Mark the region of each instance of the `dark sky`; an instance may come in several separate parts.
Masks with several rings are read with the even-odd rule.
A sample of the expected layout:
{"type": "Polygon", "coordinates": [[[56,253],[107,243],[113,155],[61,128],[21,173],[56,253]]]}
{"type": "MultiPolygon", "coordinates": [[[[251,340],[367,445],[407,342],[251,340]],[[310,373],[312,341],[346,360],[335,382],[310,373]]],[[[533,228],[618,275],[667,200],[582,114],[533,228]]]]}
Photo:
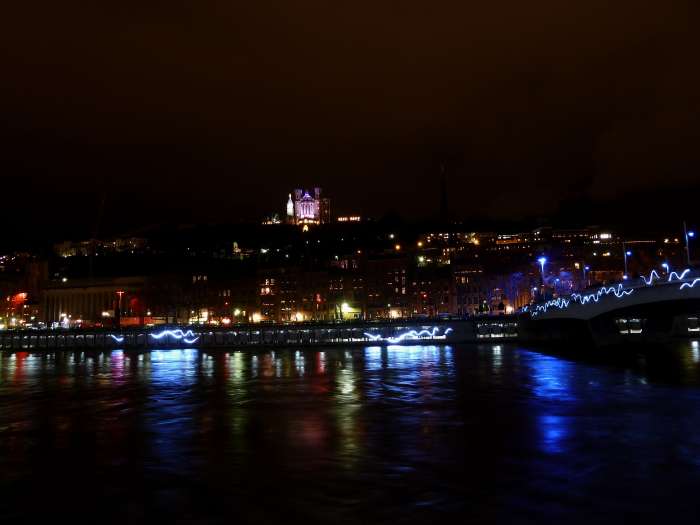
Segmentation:
{"type": "MultiPolygon", "coordinates": [[[[287,191],[298,185],[323,185],[338,211],[380,215],[391,208],[408,217],[427,217],[438,210],[438,167],[444,163],[449,174],[450,206],[455,217],[513,217],[556,214],[573,201],[611,209],[613,199],[651,203],[660,189],[672,200],[675,191],[691,202],[699,195],[700,135],[698,0],[586,0],[381,2],[172,0],[30,1],[5,4],[0,22],[0,142],[3,224],[18,231],[73,232],[92,230],[102,191],[107,195],[103,230],[117,230],[142,223],[222,221],[257,218],[269,211],[282,211],[287,191]]],[[[678,210],[666,197],[661,210],[678,210]]]]}

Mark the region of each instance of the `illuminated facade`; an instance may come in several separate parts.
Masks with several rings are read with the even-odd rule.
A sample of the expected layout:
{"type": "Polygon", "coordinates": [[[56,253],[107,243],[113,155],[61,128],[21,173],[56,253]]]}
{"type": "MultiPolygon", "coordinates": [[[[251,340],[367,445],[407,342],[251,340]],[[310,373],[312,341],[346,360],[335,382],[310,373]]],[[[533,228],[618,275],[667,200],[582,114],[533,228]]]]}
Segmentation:
{"type": "Polygon", "coordinates": [[[325,224],[330,222],[330,199],[320,197],[322,192],[321,188],[315,187],[312,192],[304,189],[295,189],[293,195],[291,193],[287,204],[287,222],[300,225],[309,224],[325,224]]]}
{"type": "Polygon", "coordinates": [[[141,324],[147,315],[139,298],[143,296],[147,280],[144,276],[94,280],[71,280],[67,282],[55,282],[47,285],[44,290],[42,300],[42,311],[45,322],[49,326],[59,323],[65,327],[72,326],[91,326],[97,323],[113,324],[115,318],[119,318],[121,324],[141,324]]]}

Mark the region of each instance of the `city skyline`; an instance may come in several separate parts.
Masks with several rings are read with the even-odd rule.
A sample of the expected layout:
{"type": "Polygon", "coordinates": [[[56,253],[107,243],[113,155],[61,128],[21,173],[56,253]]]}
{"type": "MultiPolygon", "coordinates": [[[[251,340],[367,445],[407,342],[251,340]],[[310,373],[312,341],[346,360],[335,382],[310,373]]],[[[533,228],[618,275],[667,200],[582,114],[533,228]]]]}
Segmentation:
{"type": "MultiPolygon", "coordinates": [[[[356,195],[343,191],[337,194],[324,190],[320,208],[313,213],[322,213],[324,219],[298,220],[296,202],[302,195],[292,198],[293,223],[326,224],[340,220],[354,222],[365,220],[384,222],[415,228],[457,228],[466,231],[497,231],[510,234],[542,227],[568,228],[605,227],[634,236],[639,233],[657,235],[679,231],[684,221],[694,221],[693,203],[697,199],[693,186],[665,191],[662,187],[652,192],[631,192],[615,200],[594,201],[582,196],[558,202],[559,209],[551,213],[535,213],[525,216],[515,216],[502,209],[495,214],[469,215],[464,202],[454,190],[449,178],[428,178],[433,190],[422,192],[423,209],[413,213],[390,205],[378,209],[376,214],[366,214],[367,205],[356,195]],[[645,208],[652,209],[654,213],[638,213],[645,208]]],[[[0,251],[43,249],[62,240],[101,239],[149,235],[155,232],[202,226],[211,226],[234,229],[259,224],[289,224],[289,186],[275,193],[268,201],[257,201],[256,212],[250,215],[241,214],[237,207],[225,208],[226,213],[214,217],[188,208],[187,202],[180,203],[183,207],[165,215],[148,213],[125,205],[106,193],[77,196],[84,200],[78,208],[65,206],[64,196],[54,194],[54,202],[61,210],[52,210],[52,204],[46,204],[41,214],[28,213],[32,206],[26,205],[6,219],[10,225],[0,240],[0,251]],[[51,212],[52,218],[46,222],[44,213],[51,212]]],[[[9,214],[6,206],[2,213],[9,214]]],[[[310,190],[293,190],[306,193],[310,190]]]]}
{"type": "Polygon", "coordinates": [[[0,317],[0,326],[61,326],[65,327],[138,326],[172,323],[207,325],[272,322],[404,319],[445,315],[459,316],[515,314],[547,299],[559,301],[572,294],[616,289],[620,286],[651,285],[659,278],[684,280],[694,288],[697,253],[695,223],[685,224],[682,232],[668,231],[665,236],[638,233],[633,236],[599,226],[576,229],[542,227],[518,232],[472,231],[461,225],[432,224],[410,225],[343,216],[334,221],[319,221],[321,189],[296,191],[300,208],[289,202],[287,222],[250,224],[235,228],[194,227],[156,232],[144,237],[68,240],[56,243],[47,251],[0,254],[0,295],[7,299],[0,317]]]}
{"type": "Polygon", "coordinates": [[[0,26],[0,509],[0,523],[142,523],[535,524],[699,523],[700,423],[700,137],[699,0],[376,1],[136,1],[36,0],[3,4],[0,26]]]}

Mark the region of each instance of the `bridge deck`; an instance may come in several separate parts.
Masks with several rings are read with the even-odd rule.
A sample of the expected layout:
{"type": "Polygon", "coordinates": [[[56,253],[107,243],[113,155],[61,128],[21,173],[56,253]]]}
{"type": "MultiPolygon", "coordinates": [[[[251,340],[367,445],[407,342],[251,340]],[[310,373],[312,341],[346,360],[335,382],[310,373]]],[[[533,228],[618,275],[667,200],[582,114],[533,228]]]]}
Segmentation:
{"type": "Polygon", "coordinates": [[[494,339],[515,338],[518,334],[518,319],[513,316],[504,316],[464,320],[390,323],[382,324],[377,323],[320,325],[251,325],[229,328],[189,327],[167,326],[116,331],[103,329],[30,331],[16,331],[0,333],[0,349],[43,349],[48,350],[64,348],[127,349],[172,348],[229,348],[255,346],[295,346],[425,344],[450,344],[494,339]]]}

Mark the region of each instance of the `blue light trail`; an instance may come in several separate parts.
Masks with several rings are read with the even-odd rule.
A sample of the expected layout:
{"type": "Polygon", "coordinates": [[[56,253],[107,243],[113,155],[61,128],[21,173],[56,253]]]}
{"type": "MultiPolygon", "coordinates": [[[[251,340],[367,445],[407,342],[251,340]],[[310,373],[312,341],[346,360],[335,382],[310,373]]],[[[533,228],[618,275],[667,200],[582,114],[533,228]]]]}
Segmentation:
{"type": "Polygon", "coordinates": [[[572,301],[584,305],[591,303],[597,303],[601,297],[613,294],[616,298],[621,299],[632,294],[635,290],[631,289],[624,289],[623,284],[610,287],[602,287],[596,292],[584,295],[575,293],[567,298],[561,297],[551,300],[539,305],[534,305],[534,311],[531,316],[535,316],[541,313],[546,313],[550,307],[555,307],[559,309],[563,309],[568,308],[572,301]]]}
{"type": "Polygon", "coordinates": [[[647,286],[651,285],[653,283],[654,279],[660,279],[660,277],[656,270],[652,270],[652,272],[650,273],[648,278],[645,278],[643,275],[639,277],[644,281],[644,282],[647,286]]]}
{"type": "MultiPolygon", "coordinates": [[[[675,271],[670,272],[667,279],[667,282],[671,282],[675,279],[676,280],[683,280],[691,270],[689,269],[685,269],[679,274],[675,271]]],[[[660,280],[661,278],[656,270],[652,270],[648,277],[640,276],[640,277],[648,287],[653,284],[654,280],[660,280]]],[[[665,269],[668,265],[664,265],[665,269]]]]}
{"type": "Polygon", "coordinates": [[[676,272],[674,271],[670,273],[668,278],[668,282],[671,282],[674,275],[675,275],[677,280],[683,280],[685,277],[690,271],[690,269],[685,269],[680,275],[676,272]]]}
{"type": "Polygon", "coordinates": [[[685,288],[694,288],[696,284],[700,283],[700,278],[697,278],[693,280],[692,283],[682,283],[679,289],[682,290],[685,288]]]}
{"type": "Polygon", "coordinates": [[[196,343],[199,339],[192,330],[188,330],[187,332],[183,332],[180,328],[176,330],[164,330],[157,334],[149,334],[153,339],[159,340],[164,337],[169,336],[173,337],[178,340],[182,339],[186,344],[192,344],[196,343]]]}
{"type": "Polygon", "coordinates": [[[440,329],[439,327],[432,327],[431,330],[424,329],[420,331],[411,330],[402,334],[397,337],[385,337],[380,334],[375,335],[364,332],[364,335],[372,341],[385,341],[393,344],[397,344],[407,340],[419,340],[423,339],[442,340],[446,339],[449,333],[454,330],[451,328],[447,328],[442,335],[439,335],[440,329]]]}

